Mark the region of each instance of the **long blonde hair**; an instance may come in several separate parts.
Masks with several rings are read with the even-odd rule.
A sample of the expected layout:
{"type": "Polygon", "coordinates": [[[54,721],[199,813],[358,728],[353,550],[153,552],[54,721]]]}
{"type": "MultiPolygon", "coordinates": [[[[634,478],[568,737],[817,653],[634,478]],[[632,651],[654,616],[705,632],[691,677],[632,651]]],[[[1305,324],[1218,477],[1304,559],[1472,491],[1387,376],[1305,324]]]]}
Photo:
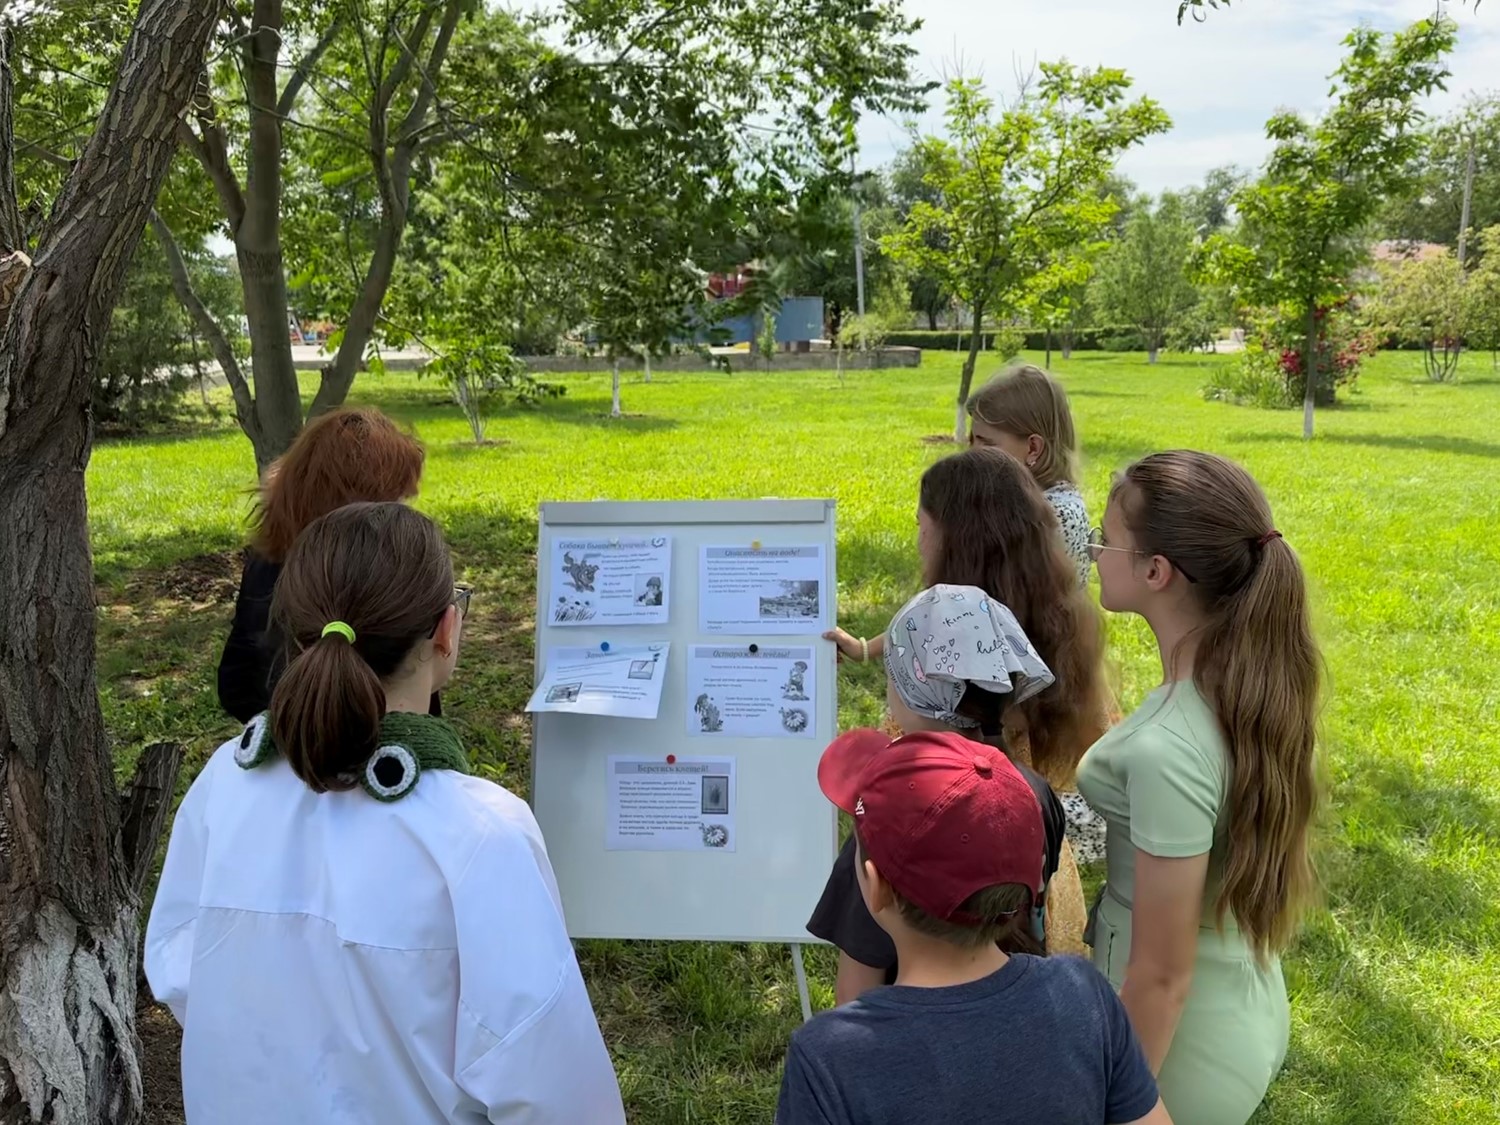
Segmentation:
{"type": "Polygon", "coordinates": [[[971,418],[1023,439],[1035,434],[1043,438],[1043,449],[1030,471],[1043,490],[1061,483],[1076,483],[1078,453],[1076,433],[1067,395],[1061,384],[1040,368],[1033,365],[1020,365],[1008,369],[991,379],[969,397],[965,408],[971,418]]]}
{"type": "Polygon", "coordinates": [[[1320,798],[1315,749],[1321,658],[1311,630],[1305,579],[1298,558],[1276,530],[1267,498],[1246,470],[1225,458],[1200,452],[1178,451],[1150,455],[1126,469],[1114,493],[1139,551],[1167,558],[1188,581],[1206,619],[1195,635],[1194,684],[1217,717],[1228,746],[1230,777],[1226,806],[1228,847],[1214,913],[1220,927],[1229,912],[1259,957],[1286,948],[1317,888],[1309,839],[1320,798]]]}

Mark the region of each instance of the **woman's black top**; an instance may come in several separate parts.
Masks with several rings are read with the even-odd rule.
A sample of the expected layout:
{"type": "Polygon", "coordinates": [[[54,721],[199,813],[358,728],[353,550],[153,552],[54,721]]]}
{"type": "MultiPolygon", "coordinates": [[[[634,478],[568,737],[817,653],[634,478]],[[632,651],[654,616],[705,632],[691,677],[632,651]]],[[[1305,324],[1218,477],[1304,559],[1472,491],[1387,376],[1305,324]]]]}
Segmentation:
{"type": "MultiPolygon", "coordinates": [[[[855,838],[851,834],[836,860],[819,902],[806,927],[811,934],[829,942],[859,963],[886,970],[888,984],[895,979],[897,959],[893,942],[868,911],[856,882],[855,869],[855,838]]],[[[1031,769],[1017,764],[1017,769],[1032,787],[1041,809],[1045,836],[1044,884],[1049,883],[1059,865],[1066,824],[1065,811],[1049,784],[1031,769]]]]}
{"type": "MultiPolygon", "coordinates": [[[[269,562],[252,549],[245,552],[243,573],[230,632],[218,668],[217,680],[219,701],[226,712],[240,722],[245,723],[268,709],[272,690],[284,664],[284,648],[270,624],[270,612],[273,592],[282,564],[269,562]]],[[[439,695],[432,695],[430,714],[441,715],[439,695]]]]}

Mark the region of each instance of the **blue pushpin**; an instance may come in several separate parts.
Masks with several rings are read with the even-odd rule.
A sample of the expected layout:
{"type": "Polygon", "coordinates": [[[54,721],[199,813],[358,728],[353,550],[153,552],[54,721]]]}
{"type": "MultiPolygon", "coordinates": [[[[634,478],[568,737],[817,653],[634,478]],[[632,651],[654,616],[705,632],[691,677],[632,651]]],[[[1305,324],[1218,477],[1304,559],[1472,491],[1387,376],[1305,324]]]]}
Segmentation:
{"type": "Polygon", "coordinates": [[[601,642],[600,648],[602,652],[607,652],[610,650],[610,646],[608,642],[601,642]]]}

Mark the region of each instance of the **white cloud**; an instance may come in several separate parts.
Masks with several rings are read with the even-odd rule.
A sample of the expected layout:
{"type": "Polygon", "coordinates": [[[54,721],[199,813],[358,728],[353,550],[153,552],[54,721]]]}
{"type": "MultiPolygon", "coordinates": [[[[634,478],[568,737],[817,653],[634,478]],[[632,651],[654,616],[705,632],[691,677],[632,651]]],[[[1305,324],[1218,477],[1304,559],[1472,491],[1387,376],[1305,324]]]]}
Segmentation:
{"type": "MultiPolygon", "coordinates": [[[[1147,190],[1186,186],[1220,163],[1257,166],[1268,150],[1263,131],[1265,119],[1281,107],[1315,114],[1325,106],[1329,76],[1339,63],[1344,35],[1361,22],[1389,32],[1432,13],[1435,0],[1233,0],[1232,7],[1210,12],[1205,22],[1176,25],[1176,0],[907,0],[908,10],[925,21],[915,40],[923,72],[936,79],[960,65],[966,73],[981,73],[997,96],[1014,87],[1015,67],[1063,57],[1084,65],[1102,64],[1124,68],[1134,79],[1136,92],[1156,98],[1174,118],[1174,131],[1125,156],[1121,168],[1147,190]]],[[[1461,26],[1448,91],[1433,96],[1430,108],[1440,113],[1462,101],[1464,95],[1500,81],[1500,11],[1494,0],[1475,9],[1450,2],[1448,12],[1461,26]]],[[[873,119],[861,124],[862,162],[871,166],[888,160],[906,141],[900,122],[873,119]]],[[[939,98],[920,124],[926,130],[940,129],[939,98]]]]}

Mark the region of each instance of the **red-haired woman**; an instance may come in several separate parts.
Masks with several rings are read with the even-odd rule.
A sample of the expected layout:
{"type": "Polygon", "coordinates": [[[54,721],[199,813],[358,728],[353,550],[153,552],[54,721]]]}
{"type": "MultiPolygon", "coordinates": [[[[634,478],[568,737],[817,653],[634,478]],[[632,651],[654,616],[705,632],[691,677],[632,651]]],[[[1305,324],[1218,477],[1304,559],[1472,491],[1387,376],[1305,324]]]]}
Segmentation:
{"type": "MultiPolygon", "coordinates": [[[[218,669],[218,693],[222,709],[242,723],[266,711],[282,662],[280,647],[268,629],[272,595],[285,558],[302,530],[321,516],[351,503],[408,501],[417,495],[426,455],[421,444],[375,408],[346,408],[327,413],[308,425],[267,474],[258,500],[233,622],[218,669]]],[[[437,696],[433,696],[433,714],[438,713],[437,696]]]]}

